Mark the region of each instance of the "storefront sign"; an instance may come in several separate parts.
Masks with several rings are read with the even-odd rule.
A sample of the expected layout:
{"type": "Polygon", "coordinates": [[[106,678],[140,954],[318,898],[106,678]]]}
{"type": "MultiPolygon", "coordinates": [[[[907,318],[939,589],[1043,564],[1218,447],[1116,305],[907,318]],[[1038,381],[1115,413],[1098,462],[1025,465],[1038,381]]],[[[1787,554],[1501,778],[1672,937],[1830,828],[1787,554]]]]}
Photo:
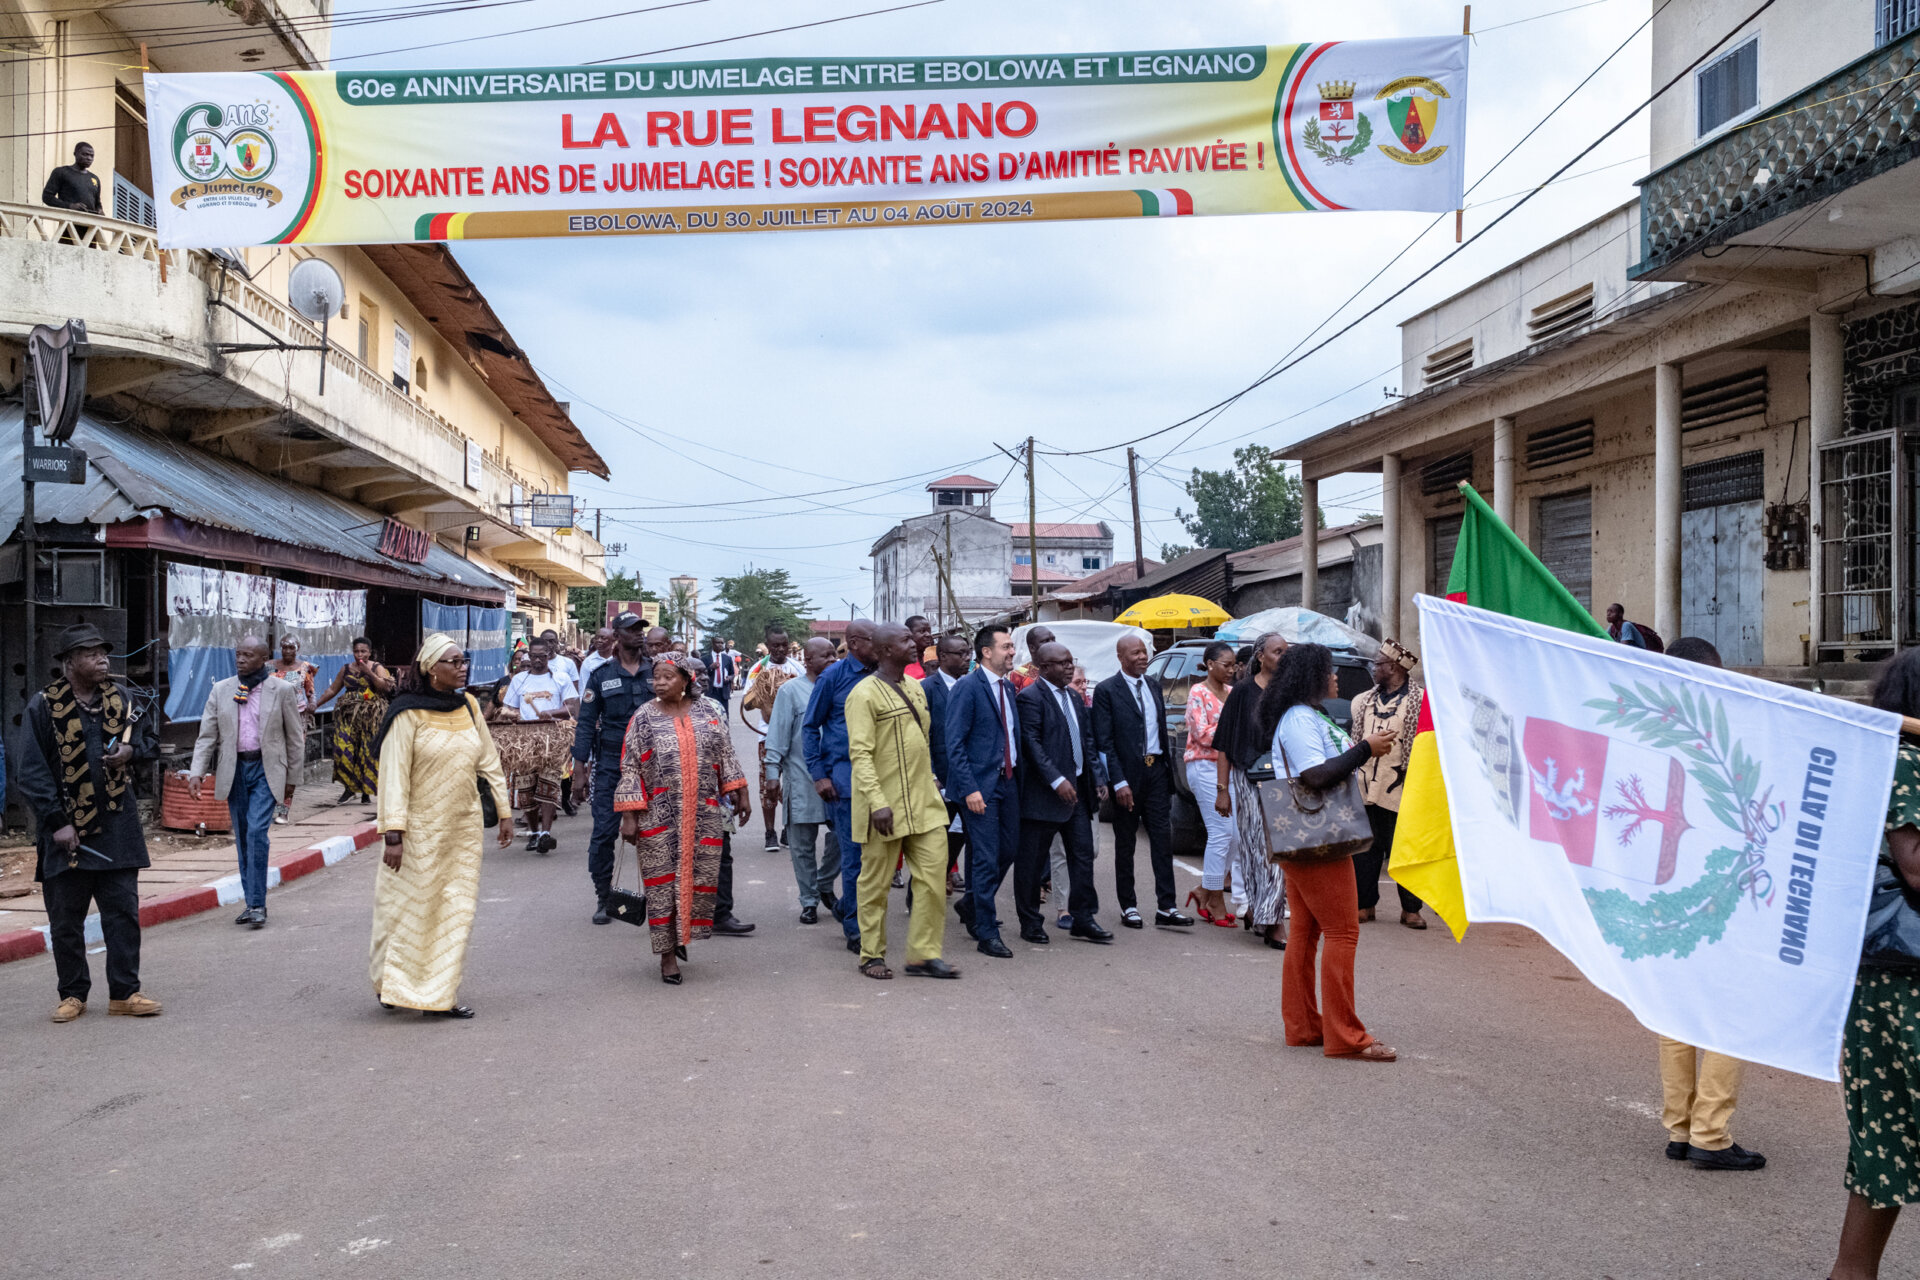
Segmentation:
{"type": "Polygon", "coordinates": [[[26,451],[25,479],[37,483],[83,484],[86,480],[86,452],[78,448],[58,446],[29,446],[26,451]]]}
{"type": "Polygon", "coordinates": [[[439,71],[257,72],[145,76],[161,240],[168,247],[825,229],[1326,210],[1453,210],[1461,204],[1468,40],[1464,36],[1087,54],[745,59],[735,61],[439,71]]]}
{"type": "Polygon", "coordinates": [[[424,531],[414,529],[397,520],[388,517],[384,522],[379,548],[381,554],[406,563],[421,564],[425,562],[433,544],[432,535],[424,531]]]}

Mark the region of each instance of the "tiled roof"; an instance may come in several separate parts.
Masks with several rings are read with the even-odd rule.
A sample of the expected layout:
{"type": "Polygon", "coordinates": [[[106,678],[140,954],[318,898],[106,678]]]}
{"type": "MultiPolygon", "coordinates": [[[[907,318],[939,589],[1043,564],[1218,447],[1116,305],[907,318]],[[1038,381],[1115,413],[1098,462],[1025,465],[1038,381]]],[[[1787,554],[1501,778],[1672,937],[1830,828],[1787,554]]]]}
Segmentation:
{"type": "MultiPolygon", "coordinates": [[[[1097,523],[1056,523],[1040,522],[1036,527],[1036,536],[1043,538],[1074,538],[1097,539],[1109,537],[1111,533],[1097,523]]],[[[1028,524],[1016,523],[1011,526],[1013,538],[1017,541],[1028,537],[1028,524]]]]}
{"type": "Polygon", "coordinates": [[[957,474],[927,483],[926,489],[930,491],[941,489],[968,489],[995,490],[999,487],[996,483],[966,474],[957,474]]]}

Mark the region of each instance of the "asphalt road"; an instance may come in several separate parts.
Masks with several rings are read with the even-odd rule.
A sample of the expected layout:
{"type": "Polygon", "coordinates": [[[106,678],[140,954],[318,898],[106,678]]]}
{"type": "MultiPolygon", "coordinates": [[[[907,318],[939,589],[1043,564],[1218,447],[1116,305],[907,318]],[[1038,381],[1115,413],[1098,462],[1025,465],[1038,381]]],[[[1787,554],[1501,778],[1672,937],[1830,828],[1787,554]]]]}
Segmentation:
{"type": "MultiPolygon", "coordinates": [[[[738,891],[755,936],[695,943],[682,988],[662,986],[639,929],[590,926],[583,814],[552,857],[490,851],[463,997],[480,1011],[470,1023],[383,1014],[365,980],[375,851],[275,892],[269,930],[237,930],[224,911],[148,931],[142,977],[168,1011],[151,1021],[106,1017],[101,961],[88,1015],[59,1027],[49,958],[0,966],[0,1080],[5,1080],[0,1276],[119,1278],[360,1274],[405,1277],[907,1276],[924,1277],[1824,1277],[1843,1204],[1844,1118],[1836,1085],[1750,1068],[1735,1137],[1771,1160],[1761,1174],[1705,1174],[1663,1159],[1654,1038],[1528,932],[1478,926],[1463,945],[1382,922],[1362,929],[1358,988],[1362,1017],[1403,1055],[1393,1066],[1333,1060],[1281,1043],[1279,956],[1237,929],[1125,932],[1105,949],[1063,938],[998,962],[976,954],[949,915],[948,953],[966,972],[961,982],[863,979],[831,923],[798,925],[786,858],[759,851],[757,816],[739,850],[738,891]]],[[[1883,1274],[1920,1275],[1920,1224],[1902,1225],[1883,1274]]]]}

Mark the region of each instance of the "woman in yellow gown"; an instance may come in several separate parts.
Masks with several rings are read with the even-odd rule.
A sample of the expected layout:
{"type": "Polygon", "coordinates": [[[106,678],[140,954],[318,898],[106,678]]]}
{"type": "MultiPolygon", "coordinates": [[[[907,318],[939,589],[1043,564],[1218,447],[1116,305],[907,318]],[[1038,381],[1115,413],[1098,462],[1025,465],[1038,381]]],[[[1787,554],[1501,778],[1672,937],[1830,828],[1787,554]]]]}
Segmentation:
{"type": "Polygon", "coordinates": [[[514,836],[505,779],[494,744],[475,699],[464,693],[468,663],[459,646],[445,634],[429,635],[417,657],[409,688],[393,700],[374,748],[378,758],[378,826],[385,836],[384,859],[377,872],[370,978],[382,1007],[419,1009],[429,1016],[471,1018],[473,1008],[455,1003],[476,907],[484,831],[478,779],[488,784],[499,808],[498,843],[504,847],[514,836]]]}

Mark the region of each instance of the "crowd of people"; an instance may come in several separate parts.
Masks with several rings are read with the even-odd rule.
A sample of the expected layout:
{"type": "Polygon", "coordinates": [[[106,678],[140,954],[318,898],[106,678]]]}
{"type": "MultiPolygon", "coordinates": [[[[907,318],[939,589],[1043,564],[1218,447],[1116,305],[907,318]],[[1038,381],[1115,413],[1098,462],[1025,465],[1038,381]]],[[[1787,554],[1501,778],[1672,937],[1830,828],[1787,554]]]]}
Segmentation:
{"type": "MultiPolygon", "coordinates": [[[[960,978],[943,953],[948,899],[981,955],[1011,960],[996,902],[1010,873],[1019,938],[1049,946],[1045,901],[1059,899],[1055,930],[1096,945],[1111,944],[1095,882],[1095,825],[1111,801],[1113,895],[1122,927],[1144,930],[1133,860],[1144,829],[1153,879],[1155,928],[1241,924],[1266,945],[1285,950],[1280,1005],[1286,1043],[1363,1061],[1395,1060],[1358,1017],[1353,979],[1360,925],[1373,918],[1421,699],[1413,653],[1386,640],[1344,729],[1325,710],[1339,696],[1332,653],[1269,634],[1240,649],[1214,641],[1185,700],[1181,769],[1207,831],[1198,887],[1176,903],[1171,831],[1173,723],[1139,637],[1117,642],[1118,672],[1089,689],[1084,669],[1044,625],[1027,629],[1029,660],[1018,668],[1008,627],[936,637],[924,618],[850,624],[842,647],[772,629],[750,669],[726,646],[700,659],[663,631],[625,613],[576,660],[550,632],[528,644],[484,704],[469,686],[469,658],[449,636],[430,635],[398,681],[357,638],[352,661],[319,696],[297,650],[248,635],[236,647],[236,674],[212,686],[186,783],[196,800],[207,785],[229,804],[245,906],[236,923],[264,928],[268,832],[277,808],[291,802],[315,708],[334,703],[334,776],[344,800],[377,795],[382,847],[368,973],[380,1006],[448,1019],[474,1016],[458,999],[488,827],[506,848],[524,810],[537,852],[551,850],[555,805],[588,800],[594,817],[588,860],[597,923],[644,923],[663,983],[680,986],[692,941],[754,931],[732,913],[732,833],[751,821],[756,779],[767,850],[788,850],[803,924],[836,919],[864,977],[888,980],[888,891],[907,885],[906,976],[960,978]],[[1273,842],[1277,782],[1323,797],[1353,780],[1374,838],[1358,856],[1291,860],[1273,842]],[[735,753],[726,700],[737,685],[765,728],[752,776],[735,753]]],[[[28,701],[15,780],[37,823],[38,863],[60,998],[55,1022],[81,1017],[90,991],[85,915],[98,908],[112,1015],[155,1016],[162,1005],[141,990],[138,875],[149,861],[131,790],[132,766],[157,754],[154,718],[135,716],[97,628],[80,624],[63,634],[59,677],[28,701]]],[[[1870,949],[1864,956],[1843,1046],[1849,1195],[1833,1280],[1874,1277],[1900,1208],[1920,1194],[1920,966],[1870,949]]],[[[1767,1162],[1730,1138],[1742,1064],[1663,1037],[1658,1052],[1668,1157],[1708,1169],[1756,1170],[1767,1162]]],[[[1920,902],[1920,744],[1902,738],[1880,854],[1883,886],[1920,902]]],[[[1920,649],[1889,659],[1874,687],[1875,706],[1920,719],[1920,649]]],[[[1664,648],[1669,657],[1719,665],[1712,644],[1685,637],[1664,648]]],[[[1400,887],[1401,924],[1424,930],[1421,902],[1400,887]]],[[[1617,641],[1652,648],[1646,627],[1616,626],[1617,641]]]]}

